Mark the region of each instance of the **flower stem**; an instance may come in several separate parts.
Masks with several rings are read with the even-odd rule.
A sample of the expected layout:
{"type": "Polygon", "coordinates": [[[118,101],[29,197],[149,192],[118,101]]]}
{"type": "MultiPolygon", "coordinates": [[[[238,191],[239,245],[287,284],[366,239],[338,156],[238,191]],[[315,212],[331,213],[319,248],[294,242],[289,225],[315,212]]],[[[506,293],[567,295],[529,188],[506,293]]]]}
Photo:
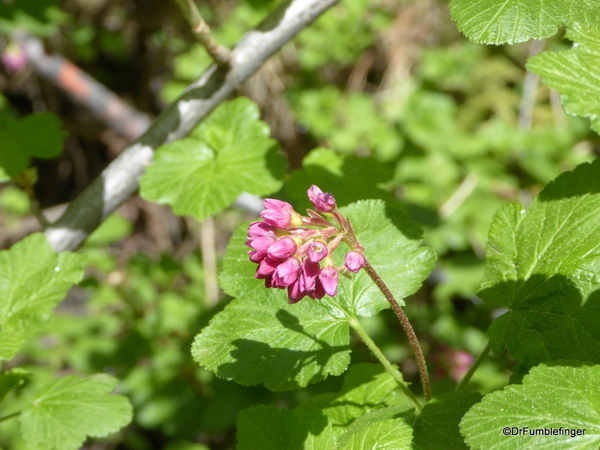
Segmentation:
{"type": "Polygon", "coordinates": [[[414,393],[408,388],[408,386],[404,380],[402,375],[391,363],[385,356],[370,337],[356,318],[353,318],[349,321],[351,326],[365,343],[367,346],[384,367],[387,372],[393,377],[403,392],[412,402],[419,413],[422,411],[422,407],[414,393]]]}
{"type": "Polygon", "coordinates": [[[471,366],[460,382],[457,386],[455,390],[457,392],[462,392],[472,377],[472,376],[477,369],[490,352],[491,349],[489,343],[486,346],[471,366]]]}
{"type": "Polygon", "coordinates": [[[13,413],[3,417],[0,417],[0,422],[4,421],[17,416],[21,414],[21,412],[19,411],[14,413],[13,413]]]}
{"type": "Polygon", "coordinates": [[[431,388],[425,358],[417,337],[406,315],[387,286],[371,265],[367,259],[364,268],[387,299],[403,328],[408,339],[415,356],[426,401],[431,400],[431,388]]]}

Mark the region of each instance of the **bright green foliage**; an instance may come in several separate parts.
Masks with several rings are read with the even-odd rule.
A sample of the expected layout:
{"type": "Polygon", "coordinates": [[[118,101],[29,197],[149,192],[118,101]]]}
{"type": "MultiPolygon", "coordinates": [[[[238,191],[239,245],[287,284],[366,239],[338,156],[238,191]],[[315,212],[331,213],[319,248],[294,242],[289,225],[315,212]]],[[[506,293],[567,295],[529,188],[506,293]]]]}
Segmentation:
{"type": "Polygon", "coordinates": [[[554,52],[545,52],[531,59],[527,65],[530,70],[542,76],[544,83],[553,89],[561,92],[561,100],[567,112],[591,119],[591,128],[600,133],[600,102],[598,98],[600,91],[600,83],[596,76],[596,68],[600,62],[600,41],[598,23],[594,26],[568,28],[566,36],[576,44],[570,51],[554,52]]]}
{"type": "Polygon", "coordinates": [[[32,157],[48,159],[58,156],[62,150],[62,143],[64,136],[64,132],[61,128],[61,123],[57,116],[51,113],[40,113],[28,115],[19,120],[6,116],[0,117],[0,141],[3,147],[0,153],[0,169],[13,178],[29,166],[32,157]]]}
{"type": "Polygon", "coordinates": [[[379,187],[384,183],[390,180],[393,174],[391,169],[371,158],[364,158],[351,155],[342,156],[329,149],[319,147],[312,150],[302,161],[303,169],[293,171],[285,186],[286,193],[291,198],[295,199],[298,206],[298,211],[308,208],[315,208],[310,203],[306,193],[309,186],[313,184],[318,186],[325,192],[335,193],[336,202],[338,206],[344,206],[362,199],[380,199],[392,204],[398,202],[388,193],[379,187]],[[353,187],[348,190],[346,183],[353,187]]]}
{"type": "Polygon", "coordinates": [[[491,44],[513,43],[522,42],[532,39],[543,39],[554,35],[563,23],[569,25],[575,23],[590,24],[597,23],[600,18],[600,2],[596,0],[482,0],[475,1],[465,0],[452,0],[450,7],[452,17],[457,23],[458,28],[470,39],[476,42],[491,44]]]}
{"type": "Polygon", "coordinates": [[[15,244],[11,249],[0,252],[0,359],[10,360],[26,339],[34,335],[47,320],[51,311],[64,297],[71,286],[80,281],[83,275],[81,255],[66,252],[56,255],[42,234],[34,234],[15,244]]]}
{"type": "Polygon", "coordinates": [[[459,424],[464,414],[477,402],[481,399],[481,394],[472,392],[460,393],[455,392],[440,396],[427,403],[414,423],[414,431],[413,450],[443,450],[466,449],[463,439],[459,431],[459,424]]]}
{"type": "Polygon", "coordinates": [[[461,423],[461,432],[472,450],[490,449],[505,450],[532,448],[541,448],[553,450],[588,450],[597,449],[600,445],[600,366],[576,363],[571,366],[557,363],[549,365],[543,364],[532,369],[529,375],[525,376],[522,385],[511,385],[500,391],[486,395],[482,401],[468,411],[461,423]],[[522,436],[508,436],[503,434],[503,427],[529,427],[530,430],[548,428],[585,429],[585,434],[573,437],[569,435],[532,436],[527,433],[522,436]]]}
{"type": "Polygon", "coordinates": [[[347,431],[341,436],[335,449],[338,450],[370,450],[374,448],[392,450],[408,450],[412,448],[411,443],[413,437],[411,427],[399,414],[407,412],[407,407],[399,407],[395,407],[379,408],[357,419],[347,427],[347,431]]]}
{"type": "Polygon", "coordinates": [[[600,362],[600,306],[597,288],[600,277],[600,226],[597,219],[600,212],[600,159],[593,163],[580,165],[572,172],[566,172],[550,184],[536,197],[526,212],[520,204],[507,205],[498,212],[492,223],[487,251],[486,268],[479,295],[484,301],[507,307],[511,310],[494,321],[489,331],[493,348],[498,352],[506,347],[517,360],[533,365],[538,362],[564,358],[571,358],[600,362]]]}
{"type": "MultiPolygon", "coordinates": [[[[288,305],[285,291],[264,288],[263,281],[254,279],[256,265],[247,259],[246,235],[248,226],[243,225],[237,229],[228,246],[220,284],[228,294],[236,297],[196,338],[192,350],[195,360],[221,377],[232,379],[244,385],[263,383],[271,390],[292,389],[322,380],[329,374],[340,375],[349,363],[349,322],[359,316],[370,316],[387,307],[387,302],[365,271],[360,271],[351,281],[341,277],[337,297],[318,300],[305,299],[298,304],[288,305]]],[[[420,247],[421,237],[420,229],[400,212],[386,207],[382,201],[371,200],[355,203],[339,211],[353,222],[359,240],[366,248],[365,254],[399,300],[416,291],[433,267],[435,256],[428,248],[420,247]]],[[[341,265],[344,257],[340,247],[335,257],[341,265]]]]}
{"type": "MultiPolygon", "coordinates": [[[[396,432],[387,437],[381,435],[380,445],[385,443],[389,446],[377,448],[399,449],[408,447],[389,447],[393,443],[410,444],[411,428],[399,419],[390,420],[389,415],[379,420],[367,417],[370,411],[379,411],[392,399],[396,384],[389,374],[383,372],[380,366],[368,364],[358,364],[350,368],[344,378],[344,384],[340,392],[317,395],[293,410],[279,410],[275,407],[257,406],[244,410],[240,415],[238,421],[238,450],[252,450],[260,448],[270,448],[274,450],[301,449],[321,450],[342,449],[365,449],[374,447],[361,447],[360,443],[370,443],[375,436],[364,436],[375,428],[384,428],[390,432],[392,422],[396,427],[396,432]],[[346,427],[359,418],[361,424],[346,434],[346,427]]],[[[394,414],[399,410],[410,411],[410,407],[394,408],[394,414]]]]}
{"type": "Polygon", "coordinates": [[[241,97],[221,105],[186,138],[165,145],[157,149],[152,163],[141,178],[140,185],[142,196],[148,200],[171,206],[176,214],[193,216],[199,220],[203,220],[231,205],[242,192],[265,196],[280,189],[284,165],[283,159],[277,153],[276,141],[269,139],[269,127],[260,120],[258,107],[248,99],[241,97]]]}
{"type": "Polygon", "coordinates": [[[58,26],[69,18],[67,14],[61,11],[57,5],[57,0],[17,0],[9,2],[4,2],[0,3],[0,26],[4,33],[11,33],[17,29],[25,29],[29,32],[41,36],[52,36],[59,31],[58,26]]]}
{"type": "Polygon", "coordinates": [[[320,140],[329,142],[334,149],[346,154],[367,153],[373,155],[378,161],[391,161],[399,155],[403,147],[403,139],[391,121],[387,120],[372,100],[367,94],[357,93],[344,94],[333,86],[327,86],[321,90],[307,90],[299,95],[297,109],[299,118],[313,135],[320,140]]]}
{"type": "Polygon", "coordinates": [[[21,368],[15,368],[8,371],[0,373],[0,404],[6,394],[12,390],[24,384],[25,381],[29,373],[25,370],[21,368]]]}
{"type": "Polygon", "coordinates": [[[37,393],[36,398],[20,415],[21,432],[28,444],[51,450],[74,450],[80,447],[87,436],[96,437],[103,437],[127,425],[132,420],[132,407],[127,398],[120,395],[108,395],[117,385],[118,380],[108,375],[100,374],[83,378],[72,375],[62,377],[46,388],[37,393]]]}

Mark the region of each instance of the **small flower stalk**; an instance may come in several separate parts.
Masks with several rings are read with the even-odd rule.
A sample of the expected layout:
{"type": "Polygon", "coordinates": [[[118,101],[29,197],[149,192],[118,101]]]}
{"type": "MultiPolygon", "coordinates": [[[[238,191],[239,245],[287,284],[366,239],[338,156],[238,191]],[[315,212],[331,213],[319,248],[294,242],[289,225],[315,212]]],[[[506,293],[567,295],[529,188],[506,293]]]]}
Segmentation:
{"type": "Polygon", "coordinates": [[[263,203],[265,209],[261,213],[262,221],[253,222],[249,227],[246,245],[252,249],[248,252],[251,261],[257,264],[256,278],[265,280],[265,287],[287,289],[290,303],[295,303],[307,296],[313,299],[321,299],[326,295],[333,296],[337,294],[339,274],[350,272],[357,273],[365,264],[364,249],[360,246],[349,221],[338,212],[334,196],[313,185],[308,190],[308,196],[315,210],[307,210],[307,216],[303,216],[296,212],[291,204],[275,199],[266,199],[263,203]],[[336,267],[332,254],[343,239],[352,249],[346,254],[343,266],[336,267]]]}

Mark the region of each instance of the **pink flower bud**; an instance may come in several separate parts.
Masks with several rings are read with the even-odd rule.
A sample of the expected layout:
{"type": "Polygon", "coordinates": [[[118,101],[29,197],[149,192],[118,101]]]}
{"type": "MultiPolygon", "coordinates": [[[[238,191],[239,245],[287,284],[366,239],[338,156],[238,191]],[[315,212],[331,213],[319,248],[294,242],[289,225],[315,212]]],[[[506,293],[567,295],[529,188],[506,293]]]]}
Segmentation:
{"type": "Polygon", "coordinates": [[[281,262],[277,260],[272,259],[269,257],[265,257],[260,263],[257,269],[256,274],[256,278],[263,279],[271,276],[275,272],[276,268],[281,262]]]}
{"type": "Polygon", "coordinates": [[[245,244],[245,245],[256,250],[263,251],[267,250],[275,243],[275,239],[272,237],[256,237],[258,238],[248,239],[245,244]]]}
{"type": "Polygon", "coordinates": [[[337,269],[333,266],[329,266],[322,269],[319,275],[319,279],[322,284],[323,288],[328,295],[332,297],[336,295],[337,291],[338,281],[339,274],[337,269]]]}
{"type": "Polygon", "coordinates": [[[271,245],[268,249],[268,254],[270,258],[277,259],[284,259],[290,257],[296,253],[297,247],[295,241],[290,236],[286,236],[271,245]]]}
{"type": "Polygon", "coordinates": [[[314,203],[315,209],[320,212],[330,212],[336,209],[336,203],[335,199],[333,195],[329,193],[323,193],[318,195],[314,203]]]}
{"type": "Polygon", "coordinates": [[[267,209],[290,211],[290,212],[294,210],[292,205],[286,202],[280,200],[274,199],[265,199],[263,202],[263,206],[267,209]]]}
{"type": "Polygon", "coordinates": [[[345,267],[352,272],[357,273],[360,269],[364,267],[366,261],[364,256],[361,252],[351,251],[346,254],[345,259],[345,267]]]}
{"type": "Polygon", "coordinates": [[[322,299],[325,295],[326,293],[320,280],[317,278],[315,285],[315,289],[312,291],[308,291],[308,296],[313,299],[322,299]]]}
{"type": "Polygon", "coordinates": [[[313,291],[315,288],[316,281],[318,277],[321,270],[319,263],[311,262],[310,260],[306,259],[302,265],[300,278],[303,285],[303,289],[307,292],[313,291]]]}
{"type": "Polygon", "coordinates": [[[307,194],[311,202],[312,202],[314,205],[317,198],[317,196],[323,193],[322,190],[315,185],[311,185],[311,187],[307,190],[307,194]]]}
{"type": "Polygon", "coordinates": [[[316,263],[320,261],[328,255],[327,246],[323,242],[319,241],[313,241],[308,248],[308,257],[310,261],[316,263]]]}
{"type": "Polygon", "coordinates": [[[272,285],[276,287],[286,287],[292,284],[298,277],[300,272],[301,266],[300,262],[297,258],[291,257],[279,265],[277,267],[273,275],[272,285]]]}
{"type": "Polygon", "coordinates": [[[259,222],[254,222],[250,224],[248,232],[248,236],[251,238],[264,237],[271,237],[276,238],[276,228],[261,221],[257,221],[259,222]]]}
{"type": "Polygon", "coordinates": [[[13,73],[17,72],[25,66],[27,62],[27,57],[25,52],[21,45],[15,42],[8,44],[1,56],[2,62],[8,71],[8,72],[13,73]]]}
{"type": "Polygon", "coordinates": [[[302,220],[300,215],[294,211],[281,210],[273,209],[266,209],[260,213],[261,217],[270,225],[280,229],[285,229],[298,227],[302,224],[302,220]]]}
{"type": "Polygon", "coordinates": [[[292,304],[296,303],[302,299],[306,294],[303,289],[299,278],[288,286],[288,295],[289,303],[292,304]]]}
{"type": "Polygon", "coordinates": [[[247,252],[250,256],[250,260],[255,263],[260,263],[266,256],[267,258],[267,251],[254,250],[247,252]]]}

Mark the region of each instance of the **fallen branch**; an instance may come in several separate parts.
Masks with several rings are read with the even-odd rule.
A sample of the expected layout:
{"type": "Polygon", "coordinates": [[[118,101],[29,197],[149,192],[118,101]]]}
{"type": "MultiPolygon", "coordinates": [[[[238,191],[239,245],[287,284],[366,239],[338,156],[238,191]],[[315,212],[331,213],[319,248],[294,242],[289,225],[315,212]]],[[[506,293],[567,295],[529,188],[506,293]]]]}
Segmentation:
{"type": "Polygon", "coordinates": [[[189,86],[182,96],[161,113],[143,135],[115,159],[90,186],[73,201],[63,216],[46,230],[46,237],[56,251],[75,250],[98,225],[124,201],[137,191],[140,177],[151,160],[155,149],[161,145],[184,137],[220,103],[225,99],[262,65],[264,61],[329,8],[340,0],[290,0],[272,12],[258,28],[247,33],[234,48],[230,65],[226,67],[212,66],[200,79],[189,86]]]}

